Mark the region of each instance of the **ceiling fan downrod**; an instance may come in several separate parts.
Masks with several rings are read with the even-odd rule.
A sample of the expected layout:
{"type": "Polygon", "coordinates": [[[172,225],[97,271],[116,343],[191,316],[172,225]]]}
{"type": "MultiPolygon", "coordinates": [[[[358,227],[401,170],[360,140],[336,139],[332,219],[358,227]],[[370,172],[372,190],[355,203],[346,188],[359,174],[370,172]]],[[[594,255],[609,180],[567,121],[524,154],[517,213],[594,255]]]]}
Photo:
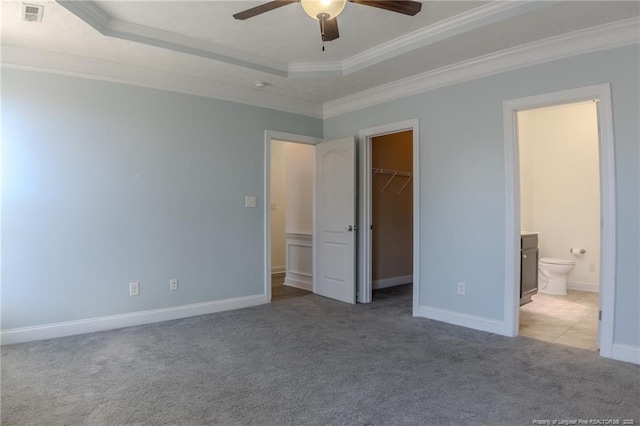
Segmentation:
{"type": "Polygon", "coordinates": [[[323,53],[325,50],[325,42],[324,44],[325,36],[325,24],[326,20],[330,18],[330,15],[326,13],[320,13],[316,16],[320,22],[321,29],[322,49],[323,53]]]}

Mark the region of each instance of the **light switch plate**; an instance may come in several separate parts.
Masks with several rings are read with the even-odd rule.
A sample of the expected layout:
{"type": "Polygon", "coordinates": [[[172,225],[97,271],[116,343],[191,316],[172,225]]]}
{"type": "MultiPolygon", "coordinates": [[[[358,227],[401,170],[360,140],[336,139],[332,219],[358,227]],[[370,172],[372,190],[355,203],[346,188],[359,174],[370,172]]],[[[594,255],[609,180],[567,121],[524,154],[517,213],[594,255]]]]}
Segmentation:
{"type": "Polygon", "coordinates": [[[130,289],[130,296],[139,296],[139,282],[131,282],[129,283],[130,289]]]}
{"type": "Polygon", "coordinates": [[[245,207],[250,208],[255,208],[256,206],[256,197],[254,196],[246,196],[245,199],[245,207]]]}

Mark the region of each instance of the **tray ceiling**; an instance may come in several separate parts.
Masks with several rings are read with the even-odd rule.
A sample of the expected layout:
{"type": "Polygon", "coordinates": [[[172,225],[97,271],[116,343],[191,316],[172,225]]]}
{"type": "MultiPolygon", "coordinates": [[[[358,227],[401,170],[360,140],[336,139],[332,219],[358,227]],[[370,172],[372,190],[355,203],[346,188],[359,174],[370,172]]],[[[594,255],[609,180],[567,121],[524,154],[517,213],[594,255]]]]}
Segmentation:
{"type": "MultiPolygon", "coordinates": [[[[292,4],[245,21],[234,20],[231,15],[261,3],[242,1],[205,1],[195,2],[173,1],[67,1],[61,2],[29,0],[28,3],[44,5],[43,21],[38,24],[20,20],[20,2],[2,2],[2,44],[6,51],[55,53],[115,66],[128,66],[176,79],[183,77],[233,89],[257,91],[253,83],[260,80],[268,83],[260,92],[309,104],[320,105],[400,80],[548,38],[604,24],[637,18],[640,13],[640,3],[603,1],[522,1],[512,2],[434,1],[423,2],[422,12],[412,17],[350,3],[339,17],[340,39],[326,43],[326,51],[322,51],[318,23],[307,16],[298,4],[292,4]]],[[[18,66],[22,56],[13,54],[8,60],[18,66]]]]}

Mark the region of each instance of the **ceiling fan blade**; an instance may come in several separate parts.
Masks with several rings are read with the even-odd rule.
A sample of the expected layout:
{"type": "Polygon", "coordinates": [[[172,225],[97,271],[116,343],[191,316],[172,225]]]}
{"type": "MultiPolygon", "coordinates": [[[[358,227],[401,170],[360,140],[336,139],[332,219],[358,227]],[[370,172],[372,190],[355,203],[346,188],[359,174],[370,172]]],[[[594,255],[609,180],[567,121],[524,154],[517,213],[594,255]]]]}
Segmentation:
{"type": "Polygon", "coordinates": [[[374,7],[407,15],[413,16],[421,11],[422,3],[417,1],[405,1],[383,0],[348,0],[351,2],[362,5],[374,7]]]}
{"type": "Polygon", "coordinates": [[[320,21],[321,32],[322,36],[322,40],[326,42],[334,40],[339,38],[339,34],[337,21],[337,17],[326,21],[320,21]],[[324,22],[324,31],[323,33],[323,23],[324,22]]]}
{"type": "Polygon", "coordinates": [[[246,10],[233,15],[234,19],[243,20],[250,18],[293,3],[296,3],[300,0],[275,0],[246,10]]]}

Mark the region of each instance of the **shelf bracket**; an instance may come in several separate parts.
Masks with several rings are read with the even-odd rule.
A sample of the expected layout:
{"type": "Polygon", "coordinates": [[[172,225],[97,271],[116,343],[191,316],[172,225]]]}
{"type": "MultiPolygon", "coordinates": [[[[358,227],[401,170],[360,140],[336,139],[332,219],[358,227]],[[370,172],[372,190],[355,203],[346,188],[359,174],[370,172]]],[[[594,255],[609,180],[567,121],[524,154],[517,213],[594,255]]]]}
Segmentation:
{"type": "Polygon", "coordinates": [[[385,189],[389,186],[393,179],[396,177],[397,173],[394,173],[382,189],[380,193],[380,194],[384,193],[385,189]]]}
{"type": "Polygon", "coordinates": [[[398,192],[398,194],[400,194],[412,179],[412,177],[411,175],[400,189],[398,192]]]}

